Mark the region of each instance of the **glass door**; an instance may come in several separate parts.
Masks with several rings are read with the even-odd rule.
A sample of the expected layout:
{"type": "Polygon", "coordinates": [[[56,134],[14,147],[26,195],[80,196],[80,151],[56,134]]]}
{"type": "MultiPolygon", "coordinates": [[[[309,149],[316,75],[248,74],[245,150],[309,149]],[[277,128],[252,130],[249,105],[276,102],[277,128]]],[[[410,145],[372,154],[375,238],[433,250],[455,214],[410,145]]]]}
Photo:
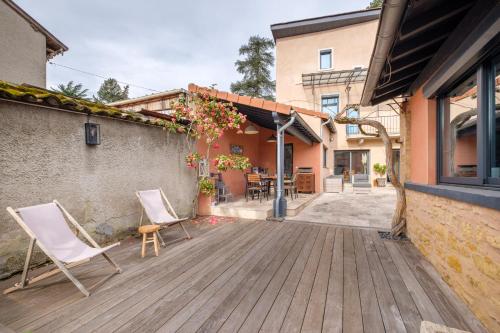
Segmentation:
{"type": "Polygon", "coordinates": [[[347,182],[351,182],[353,174],[369,174],[369,151],[336,151],[334,155],[334,175],[343,175],[344,181],[347,182]]]}

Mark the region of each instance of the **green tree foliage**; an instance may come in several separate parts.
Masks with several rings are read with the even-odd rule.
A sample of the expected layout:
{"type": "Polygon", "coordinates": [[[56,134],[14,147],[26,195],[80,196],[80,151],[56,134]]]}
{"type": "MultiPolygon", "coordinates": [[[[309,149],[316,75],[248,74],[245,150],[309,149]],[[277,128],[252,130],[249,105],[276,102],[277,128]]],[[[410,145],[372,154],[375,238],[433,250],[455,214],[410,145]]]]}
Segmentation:
{"type": "Polygon", "coordinates": [[[116,79],[110,78],[104,81],[101,85],[97,93],[97,96],[94,96],[94,100],[98,102],[104,103],[104,104],[126,99],[128,98],[129,86],[127,85],[122,89],[118,83],[116,79]]]}
{"type": "Polygon", "coordinates": [[[371,0],[369,6],[365,9],[371,9],[378,8],[382,7],[383,3],[383,0],[371,0]]]}
{"type": "Polygon", "coordinates": [[[83,85],[80,83],[76,84],[72,81],[70,81],[66,84],[58,84],[56,88],[51,87],[51,90],[55,91],[64,95],[75,98],[86,99],[87,97],[88,89],[83,89],[83,85]]]}
{"type": "Polygon", "coordinates": [[[271,69],[274,64],[274,57],[273,53],[274,43],[272,39],[258,36],[251,36],[247,45],[242,45],[239,50],[240,56],[244,56],[242,60],[237,60],[235,64],[237,71],[243,75],[243,79],[239,81],[232,83],[230,88],[233,93],[263,98],[270,100],[274,100],[275,83],[271,78],[271,69]]]}

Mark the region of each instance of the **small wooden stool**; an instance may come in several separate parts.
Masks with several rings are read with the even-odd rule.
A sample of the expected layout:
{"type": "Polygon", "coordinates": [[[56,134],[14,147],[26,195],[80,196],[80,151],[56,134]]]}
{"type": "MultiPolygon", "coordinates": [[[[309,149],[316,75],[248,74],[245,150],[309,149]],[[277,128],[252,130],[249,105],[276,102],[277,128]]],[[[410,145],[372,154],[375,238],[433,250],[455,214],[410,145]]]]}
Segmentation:
{"type": "Polygon", "coordinates": [[[138,232],[143,235],[142,245],[141,256],[143,258],[145,257],[146,249],[146,243],[150,243],[152,242],[154,243],[154,247],[155,255],[158,256],[159,254],[158,238],[157,234],[160,228],[160,226],[156,225],[144,225],[139,227],[138,232]],[[148,234],[152,234],[152,237],[148,238],[148,234]]]}

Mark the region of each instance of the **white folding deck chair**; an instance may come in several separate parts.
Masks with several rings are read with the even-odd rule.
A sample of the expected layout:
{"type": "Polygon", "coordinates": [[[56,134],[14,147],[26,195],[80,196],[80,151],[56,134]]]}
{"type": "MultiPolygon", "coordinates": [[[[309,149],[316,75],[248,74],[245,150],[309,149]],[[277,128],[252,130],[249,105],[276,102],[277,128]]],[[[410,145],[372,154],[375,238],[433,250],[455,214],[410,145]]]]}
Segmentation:
{"type": "MultiPolygon", "coordinates": [[[[142,206],[139,225],[142,225],[144,214],[145,213],[151,223],[158,225],[163,228],[179,224],[187,236],[171,241],[173,242],[182,239],[191,239],[191,237],[186,229],[181,223],[189,218],[179,218],[161,188],[153,190],[137,191],[136,194],[142,206]],[[163,200],[167,203],[168,209],[165,206],[163,200]]],[[[159,232],[156,232],[161,242],[162,246],[166,246],[164,241],[159,232]]]]}
{"type": "Polygon", "coordinates": [[[101,248],[67,211],[55,199],[52,203],[45,204],[15,209],[8,207],[7,210],[30,237],[30,241],[27,255],[21,279],[15,286],[5,290],[4,294],[20,289],[24,288],[28,285],[49,277],[59,272],[63,272],[85,296],[90,296],[89,292],[67,269],[89,261],[93,257],[102,254],[107,261],[115,268],[115,272],[93,285],[89,289],[95,288],[103,283],[113,275],[122,272],[120,268],[105,252],[121,243],[116,243],[106,247],[101,248]],[[27,276],[31,258],[35,243],[54,263],[57,268],[30,279],[27,276]],[[93,247],[89,246],[77,237],[80,232],[83,236],[93,247]],[[64,216],[75,228],[75,233],[72,232],[64,216]]]}

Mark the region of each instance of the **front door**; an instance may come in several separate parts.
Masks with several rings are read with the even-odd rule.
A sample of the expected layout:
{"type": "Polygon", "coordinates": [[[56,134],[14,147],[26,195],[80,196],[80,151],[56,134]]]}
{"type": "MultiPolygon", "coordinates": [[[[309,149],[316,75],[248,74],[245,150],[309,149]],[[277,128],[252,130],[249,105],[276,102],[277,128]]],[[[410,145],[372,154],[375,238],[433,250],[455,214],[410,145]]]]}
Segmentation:
{"type": "Polygon", "coordinates": [[[288,143],[284,145],[284,173],[285,177],[291,177],[293,173],[293,145],[292,143],[288,143]]]}

